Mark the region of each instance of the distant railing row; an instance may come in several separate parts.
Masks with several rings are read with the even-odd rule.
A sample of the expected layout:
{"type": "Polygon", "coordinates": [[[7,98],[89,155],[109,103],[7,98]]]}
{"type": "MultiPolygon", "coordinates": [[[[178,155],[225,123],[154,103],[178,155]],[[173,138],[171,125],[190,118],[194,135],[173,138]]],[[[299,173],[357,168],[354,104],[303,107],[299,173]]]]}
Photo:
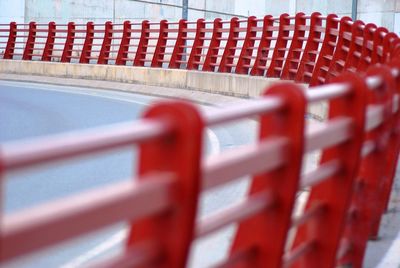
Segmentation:
{"type": "Polygon", "coordinates": [[[279,17],[265,16],[262,20],[252,16],[246,20],[233,18],[229,21],[218,19],[211,21],[200,19],[195,22],[188,22],[184,20],[177,22],[169,22],[165,20],[155,23],[147,21],[139,22],[126,21],[122,24],[114,24],[110,22],[103,24],[96,24],[89,22],[85,25],[71,22],[67,24],[57,24],[53,22],[46,24],[38,24],[34,22],[27,24],[0,24],[0,51],[4,59],[14,59],[69,62],[125,65],[172,68],[244,74],[259,76],[276,77],[308,83],[312,86],[324,83],[344,70],[355,72],[364,71],[372,64],[383,63],[393,56],[393,51],[399,42],[395,34],[373,24],[365,24],[361,21],[353,21],[347,17],[339,18],[333,14],[326,16],[316,13],[309,16],[299,12],[295,17],[284,14],[279,17]]]}

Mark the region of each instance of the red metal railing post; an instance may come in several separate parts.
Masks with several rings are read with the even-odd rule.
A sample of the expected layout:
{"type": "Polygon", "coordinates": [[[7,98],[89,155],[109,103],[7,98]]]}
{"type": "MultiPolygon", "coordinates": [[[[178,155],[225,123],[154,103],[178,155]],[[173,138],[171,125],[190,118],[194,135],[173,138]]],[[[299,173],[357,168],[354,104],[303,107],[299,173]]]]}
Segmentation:
{"type": "Polygon", "coordinates": [[[322,24],[321,13],[315,12],[311,15],[310,22],[310,26],[305,48],[302,56],[300,62],[297,72],[295,75],[294,80],[297,82],[309,83],[313,72],[317,56],[319,45],[320,44],[319,40],[321,37],[321,31],[320,29],[322,24]]]}
{"type": "Polygon", "coordinates": [[[274,21],[272,15],[268,15],[264,17],[263,22],[263,26],[261,39],[258,48],[256,58],[254,62],[254,64],[250,72],[251,75],[256,76],[263,76],[265,72],[266,68],[267,60],[271,46],[271,39],[273,34],[273,30],[271,29],[273,26],[274,21]]]}
{"type": "Polygon", "coordinates": [[[304,13],[297,13],[295,19],[294,31],[290,47],[286,57],[281,75],[281,78],[287,80],[294,80],[295,76],[298,71],[298,67],[300,62],[300,58],[302,53],[302,49],[305,38],[306,26],[306,19],[304,13]]]}
{"type": "MultiPolygon", "coordinates": [[[[394,183],[395,174],[399,157],[400,149],[400,111],[399,98],[396,104],[392,105],[397,108],[393,115],[393,120],[391,129],[391,133],[389,143],[389,152],[387,155],[387,159],[386,163],[394,163],[390,167],[386,169],[387,175],[387,180],[384,186],[384,192],[382,200],[383,200],[383,207],[387,210],[389,203],[390,195],[392,191],[393,181],[394,183]]],[[[400,60],[393,61],[388,64],[391,68],[396,69],[400,72],[400,60]]],[[[395,89],[395,93],[400,94],[400,74],[395,77],[396,82],[395,89]]]]}
{"type": "Polygon", "coordinates": [[[298,228],[293,248],[296,248],[304,243],[311,243],[314,245],[313,250],[302,256],[294,267],[321,268],[335,267],[337,252],[344,227],[346,221],[360,161],[361,150],[363,142],[365,122],[367,94],[368,89],[364,80],[357,75],[347,73],[334,79],[334,82],[351,84],[351,92],[343,97],[334,99],[330,101],[329,117],[330,120],[344,116],[352,119],[352,132],[351,137],[347,141],[324,150],[320,163],[320,165],[336,160],[340,160],[341,170],[323,182],[313,187],[306,205],[306,211],[310,210],[314,206],[318,204],[324,207],[323,211],[317,216],[302,225],[298,228]]]}
{"type": "Polygon", "coordinates": [[[10,25],[9,34],[7,43],[5,51],[3,57],[3,59],[13,59],[14,52],[16,39],[17,35],[17,26],[16,22],[11,22],[10,25]]]}
{"type": "Polygon", "coordinates": [[[377,237],[377,230],[373,229],[379,227],[379,221],[384,209],[382,196],[384,188],[384,182],[390,179],[387,177],[390,163],[386,163],[389,146],[388,139],[393,116],[392,109],[391,100],[393,96],[392,91],[395,84],[389,68],[385,67],[373,67],[368,70],[369,76],[375,76],[379,75],[384,81],[381,87],[377,89],[367,91],[368,97],[368,101],[370,105],[385,105],[383,122],[377,127],[366,134],[365,142],[373,142],[375,147],[372,152],[362,158],[357,181],[357,185],[352,202],[352,208],[349,214],[349,221],[346,225],[346,230],[343,241],[347,241],[350,245],[349,249],[339,261],[339,265],[351,265],[354,267],[362,267],[366,246],[371,233],[373,237],[377,237]]]}
{"type": "Polygon", "coordinates": [[[82,49],[79,63],[89,63],[90,61],[91,52],[93,43],[94,35],[94,23],[92,22],[88,22],[86,25],[86,35],[83,47],[82,49]]]}
{"type": "Polygon", "coordinates": [[[205,60],[203,66],[202,71],[215,71],[218,56],[219,48],[221,41],[222,33],[221,28],[222,30],[222,19],[218,18],[217,17],[214,21],[213,26],[213,32],[209,46],[205,60]]]}
{"type": "Polygon", "coordinates": [[[131,22],[129,21],[124,21],[123,28],[123,32],[119,48],[116,60],[116,65],[126,65],[127,60],[128,56],[129,47],[131,34],[131,22]]]}
{"type": "Polygon", "coordinates": [[[235,71],[235,73],[240,74],[248,74],[249,71],[254,49],[255,39],[257,35],[257,31],[256,31],[255,27],[257,27],[257,20],[255,16],[252,16],[248,18],[247,25],[247,29],[245,39],[243,43],[242,49],[239,57],[235,71]]]}
{"type": "Polygon", "coordinates": [[[141,242],[150,241],[155,241],[160,248],[159,263],[152,263],[158,267],[185,267],[187,257],[194,234],[195,221],[200,187],[200,165],[204,124],[201,115],[193,105],[177,101],[161,103],[154,106],[146,112],[144,118],[164,120],[170,124],[173,129],[169,136],[154,142],[141,144],[140,149],[139,171],[140,175],[148,174],[152,172],[167,172],[174,176],[174,183],[170,193],[174,206],[170,211],[144,219],[132,224],[128,245],[127,249],[141,242]]]}
{"type": "Polygon", "coordinates": [[[383,40],[383,55],[381,61],[382,64],[388,63],[390,60],[390,56],[392,49],[393,44],[398,37],[397,34],[393,33],[394,32],[390,32],[386,34],[383,40]]]}
{"type": "Polygon", "coordinates": [[[102,46],[99,55],[98,59],[97,64],[108,64],[109,57],[110,53],[111,45],[113,34],[113,25],[111,21],[106,21],[108,22],[105,22],[104,36],[102,46]]]}
{"type": "Polygon", "coordinates": [[[279,30],[278,35],[275,46],[270,65],[267,71],[267,77],[280,77],[281,72],[283,64],[285,60],[285,55],[290,31],[289,31],[288,27],[290,23],[289,15],[285,13],[280,16],[279,21],[279,30]]]}
{"type": "Polygon", "coordinates": [[[377,27],[375,24],[369,23],[370,24],[366,24],[364,28],[363,43],[361,54],[361,55],[357,68],[358,72],[359,71],[365,72],[370,65],[371,64],[372,56],[372,48],[373,44],[374,32],[375,32],[377,27]]]}
{"type": "Polygon", "coordinates": [[[314,69],[312,75],[310,82],[310,86],[313,86],[321,84],[325,82],[325,78],[328,72],[332,59],[335,50],[337,38],[338,34],[335,33],[338,29],[339,22],[337,16],[334,14],[329,14],[326,20],[325,35],[321,49],[314,69]]]}
{"type": "Polygon", "coordinates": [[[150,35],[149,31],[150,25],[149,26],[149,21],[145,20],[143,22],[142,20],[142,25],[140,38],[135,57],[133,65],[136,66],[144,66],[145,62],[144,61],[146,57],[148,43],[149,41],[149,35],[150,35]]]}
{"type": "Polygon", "coordinates": [[[266,139],[274,137],[283,137],[290,141],[290,145],[286,149],[286,161],[288,164],[275,170],[265,174],[256,175],[253,179],[250,190],[249,195],[259,194],[263,192],[270,192],[274,200],[274,206],[240,223],[230,254],[233,255],[250,250],[255,254],[251,260],[251,264],[240,266],[238,267],[282,267],[282,257],[291,220],[292,211],[299,184],[302,163],[304,135],[304,127],[305,121],[304,116],[306,109],[306,100],[302,89],[297,85],[286,83],[273,86],[266,91],[264,95],[278,97],[284,100],[284,107],[275,113],[264,115],[261,116],[260,123],[259,140],[261,142],[266,139]]]}
{"type": "Polygon", "coordinates": [[[193,43],[191,51],[188,62],[187,67],[188,70],[197,70],[199,69],[200,61],[202,57],[203,46],[204,42],[205,33],[204,28],[205,30],[205,20],[203,19],[198,19],[196,25],[196,30],[195,39],[193,43]]]}
{"type": "Polygon", "coordinates": [[[75,23],[73,22],[69,22],[67,28],[67,36],[65,42],[63,51],[61,59],[61,62],[70,62],[71,60],[72,53],[74,44],[75,36],[75,23]]]}
{"type": "Polygon", "coordinates": [[[32,56],[34,49],[35,42],[36,36],[36,22],[30,22],[29,25],[29,31],[27,39],[24,50],[22,59],[25,60],[32,60],[32,56]]]}
{"type": "Polygon", "coordinates": [[[362,21],[357,20],[353,23],[352,28],[352,33],[350,46],[345,61],[344,70],[348,70],[353,72],[357,72],[357,67],[359,64],[361,57],[362,50],[364,42],[363,41],[365,25],[362,21]]]}
{"type": "Polygon", "coordinates": [[[163,63],[163,59],[164,59],[167,42],[168,34],[168,21],[166,20],[161,20],[160,22],[159,31],[158,42],[157,40],[156,48],[154,52],[151,64],[151,67],[162,67],[163,63]]]}
{"type": "Polygon", "coordinates": [[[372,54],[371,60],[371,64],[381,63],[383,57],[379,54],[383,53],[383,42],[385,34],[389,33],[387,29],[382,27],[378,27],[374,33],[373,51],[372,54]],[[381,50],[380,52],[378,51],[381,50]]]}
{"type": "MultiPolygon", "coordinates": [[[[390,156],[391,146],[395,147],[395,144],[391,144],[389,143],[392,130],[395,119],[393,116],[393,98],[396,91],[396,81],[391,73],[391,69],[387,66],[371,67],[367,73],[370,76],[382,76],[383,84],[378,90],[370,92],[371,104],[380,104],[385,105],[384,114],[384,121],[374,132],[376,133],[370,133],[371,137],[376,139],[377,147],[374,153],[374,163],[372,166],[368,165],[366,169],[375,169],[377,177],[373,178],[371,190],[376,196],[376,200],[370,200],[376,207],[373,212],[372,217],[370,237],[375,240],[378,236],[381,217],[386,208],[384,197],[386,196],[385,189],[385,184],[390,183],[390,172],[392,169],[392,165],[397,166],[397,162],[387,162],[388,156],[390,156]]],[[[367,174],[372,176],[372,172],[366,171],[367,174]]],[[[398,148],[392,148],[396,150],[398,148]]]]}
{"type": "Polygon", "coordinates": [[[179,25],[177,38],[174,47],[169,64],[168,68],[180,68],[182,63],[181,62],[186,51],[185,47],[187,35],[187,21],[183,19],[179,21],[179,25]]]}
{"type": "Polygon", "coordinates": [[[359,23],[360,21],[353,22],[351,25],[351,17],[344,17],[340,20],[339,35],[338,42],[337,42],[335,51],[332,57],[329,67],[328,71],[325,76],[325,80],[324,83],[329,82],[329,79],[336,77],[343,72],[350,47],[353,34],[353,30],[355,29],[354,25],[359,23]]]}
{"type": "Polygon", "coordinates": [[[43,52],[41,61],[51,61],[54,45],[56,33],[56,23],[54,22],[49,22],[48,27],[48,34],[45,46],[43,52]]]}
{"type": "Polygon", "coordinates": [[[230,73],[232,69],[232,65],[234,61],[234,57],[236,49],[237,43],[237,39],[239,35],[239,33],[236,28],[240,27],[239,26],[239,20],[237,17],[233,17],[230,21],[229,32],[228,38],[225,47],[224,51],[222,55],[218,70],[218,72],[226,72],[230,73]]]}

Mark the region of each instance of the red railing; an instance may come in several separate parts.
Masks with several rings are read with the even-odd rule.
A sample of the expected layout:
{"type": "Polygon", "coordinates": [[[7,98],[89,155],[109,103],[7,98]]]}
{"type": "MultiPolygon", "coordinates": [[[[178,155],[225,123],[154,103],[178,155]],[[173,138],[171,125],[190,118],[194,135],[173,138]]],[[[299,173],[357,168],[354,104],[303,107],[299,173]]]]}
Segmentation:
{"type": "Polygon", "coordinates": [[[21,30],[15,23],[11,23],[4,58],[15,58],[16,54],[26,59],[54,60],[58,57],[64,62],[72,61],[125,64],[131,63],[136,66],[180,68],[278,77],[314,84],[330,83],[305,90],[292,82],[269,87],[262,98],[224,108],[208,113],[201,112],[195,105],[179,101],[168,101],[153,105],[138,122],[78,132],[73,137],[63,134],[1,145],[0,170],[2,176],[9,172],[135,145],[140,149],[138,174],[134,180],[108,186],[11,214],[3,215],[0,239],[0,261],[6,263],[22,256],[92,232],[118,222],[130,222],[131,228],[125,251],[99,265],[110,267],[184,267],[193,242],[234,223],[239,224],[227,258],[216,267],[334,267],[338,265],[361,266],[368,238],[377,236],[380,220],[388,202],[400,147],[399,110],[400,81],[399,42],[397,36],[373,25],[329,15],[324,17],[317,13],[307,16],[301,13],[293,17],[284,14],[278,18],[267,16],[261,20],[251,17],[245,21],[239,19],[172,23],[152,23],[145,21],[140,24],[126,22],[122,25],[68,24],[61,30],[51,22],[42,53],[35,52],[40,26],[32,23],[21,30]],[[207,127],[229,123],[250,117],[259,121],[259,135],[256,143],[224,151],[218,155],[202,158],[203,133],[207,127]],[[198,201],[202,193],[231,182],[244,176],[251,176],[251,187],[245,199],[203,219],[197,219],[198,201]],[[329,102],[329,117],[321,125],[305,126],[306,105],[321,101],[329,102]],[[321,151],[321,158],[316,169],[304,174],[300,172],[306,154],[321,151]],[[309,189],[309,198],[301,215],[293,214],[297,192],[309,189]],[[26,46],[21,54],[15,45],[18,38],[25,38],[26,46]],[[64,46],[56,53],[62,38],[66,40],[64,46]]]}
{"type": "Polygon", "coordinates": [[[250,16],[246,21],[235,18],[225,22],[219,19],[208,21],[200,19],[196,22],[169,22],[165,20],[156,23],[145,21],[141,23],[126,21],[122,24],[114,24],[110,22],[103,24],[95,24],[89,21],[86,25],[70,23],[66,25],[51,22],[47,25],[34,23],[26,24],[13,23],[0,25],[0,51],[5,59],[16,59],[143,66],[222,72],[281,78],[308,83],[312,86],[325,83],[345,70],[356,73],[365,70],[371,64],[387,62],[393,55],[394,46],[398,43],[396,35],[372,24],[365,25],[362,21],[352,21],[349,17],[338,18],[334,14],[323,16],[317,12],[309,16],[299,12],[295,17],[284,13],[280,17],[266,16],[262,19],[250,16]]]}

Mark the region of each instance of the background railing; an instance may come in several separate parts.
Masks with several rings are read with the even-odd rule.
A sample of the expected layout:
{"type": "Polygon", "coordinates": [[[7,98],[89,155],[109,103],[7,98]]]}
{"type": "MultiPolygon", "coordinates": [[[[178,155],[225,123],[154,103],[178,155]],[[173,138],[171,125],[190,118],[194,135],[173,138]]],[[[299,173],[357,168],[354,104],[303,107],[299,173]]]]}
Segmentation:
{"type": "Polygon", "coordinates": [[[96,24],[89,22],[85,25],[71,22],[67,24],[58,24],[51,22],[47,25],[33,22],[26,24],[0,24],[0,56],[5,59],[14,59],[126,65],[183,69],[246,74],[258,76],[275,77],[308,83],[312,86],[325,83],[345,70],[355,72],[365,71],[367,67],[373,64],[386,62],[393,57],[395,47],[400,43],[395,33],[388,33],[387,29],[359,21],[354,22],[348,17],[339,18],[333,14],[326,16],[317,13],[307,16],[301,12],[292,17],[284,13],[279,17],[265,16],[262,20],[252,16],[247,19],[232,18],[229,22],[218,19],[207,21],[200,19],[195,22],[169,22],[165,20],[155,23],[147,21],[139,22],[126,21],[122,24],[114,24],[110,22],[103,24],[96,24]]]}
{"type": "Polygon", "coordinates": [[[360,268],[368,239],[377,236],[380,220],[388,204],[399,152],[399,124],[400,62],[397,36],[373,25],[331,15],[324,17],[317,13],[307,16],[301,13],[293,17],[284,14],[278,18],[267,16],[261,20],[251,17],[247,20],[184,22],[134,23],[95,25],[63,25],[49,24],[46,37],[41,24],[18,25],[12,22],[5,31],[5,24],[0,31],[9,33],[3,56],[7,59],[43,60],[52,61],[127,65],[189,69],[276,77],[309,83],[315,87],[305,90],[292,82],[269,87],[262,98],[207,113],[201,112],[195,105],[180,101],[167,101],[153,105],[138,122],[105,128],[82,131],[73,137],[63,134],[1,145],[0,170],[2,176],[9,172],[104,152],[136,144],[140,148],[138,173],[135,180],[93,190],[8,215],[3,215],[0,239],[0,261],[6,262],[122,221],[130,223],[131,228],[125,251],[101,264],[109,267],[140,266],[184,267],[193,241],[219,231],[224,226],[236,223],[238,227],[227,259],[216,267],[332,267],[349,264],[360,268]],[[258,143],[238,147],[204,159],[202,155],[203,133],[206,127],[229,123],[250,117],[259,121],[258,143]],[[244,176],[252,176],[250,190],[245,199],[203,219],[196,218],[200,194],[221,186],[244,176]],[[329,118],[320,125],[305,126],[306,105],[325,100],[329,105],[329,118]],[[322,155],[317,168],[302,175],[301,167],[307,153],[321,151],[322,155]],[[298,191],[305,189],[311,192],[304,210],[299,216],[293,213],[298,191]],[[47,42],[37,42],[44,37],[47,42]],[[24,48],[15,46],[26,43],[24,48]]]}

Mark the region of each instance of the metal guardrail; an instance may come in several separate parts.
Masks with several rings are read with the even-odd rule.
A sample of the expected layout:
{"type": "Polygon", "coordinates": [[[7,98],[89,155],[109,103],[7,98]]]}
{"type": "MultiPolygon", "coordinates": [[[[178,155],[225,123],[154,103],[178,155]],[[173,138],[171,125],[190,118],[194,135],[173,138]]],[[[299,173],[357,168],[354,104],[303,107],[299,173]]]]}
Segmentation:
{"type": "Polygon", "coordinates": [[[361,21],[353,21],[348,17],[338,18],[333,14],[323,16],[317,12],[309,16],[299,12],[295,17],[284,13],[280,17],[266,16],[260,20],[253,16],[246,19],[233,18],[227,22],[217,18],[213,21],[206,20],[170,22],[164,20],[155,23],[147,21],[137,22],[126,21],[122,24],[114,24],[110,21],[103,24],[96,24],[89,22],[85,25],[71,22],[67,24],[58,24],[51,22],[47,25],[33,22],[26,24],[0,24],[0,51],[4,51],[3,58],[8,59],[18,58],[26,60],[32,60],[127,65],[184,69],[255,75],[259,76],[276,77],[308,83],[312,86],[325,83],[343,71],[365,72],[369,65],[388,62],[393,56],[399,40],[395,34],[373,24],[365,24],[361,21]]]}
{"type": "MultiPolygon", "coordinates": [[[[134,145],[140,146],[137,180],[96,189],[9,215],[3,215],[0,239],[0,261],[5,263],[16,258],[85,234],[120,221],[132,223],[126,251],[102,264],[106,266],[140,266],[184,267],[193,241],[213,233],[230,224],[238,223],[238,230],[231,245],[228,258],[216,267],[232,267],[240,264],[246,267],[332,267],[349,264],[360,268],[368,239],[377,235],[381,217],[387,206],[400,146],[399,118],[400,69],[398,38],[382,29],[330,15],[325,18],[316,13],[308,17],[301,13],[292,18],[285,14],[278,18],[267,16],[261,21],[251,16],[247,22],[238,20],[206,22],[153,23],[143,22],[140,28],[132,30],[132,23],[124,22],[116,63],[125,65],[128,60],[141,66],[147,61],[154,67],[184,68],[212,71],[245,73],[278,77],[317,84],[331,82],[305,90],[293,83],[275,85],[266,90],[263,98],[239,106],[230,106],[209,114],[203,113],[194,105],[180,101],[168,101],[156,104],[136,123],[46,137],[20,142],[1,144],[0,175],[11,171],[134,145]],[[259,142],[202,159],[202,137],[206,126],[223,124],[252,116],[259,119],[259,142]],[[202,220],[196,218],[199,196],[204,192],[244,176],[252,176],[251,187],[246,199],[202,220]],[[305,128],[306,105],[319,101],[329,102],[329,119],[317,128],[305,128]],[[306,153],[321,150],[322,156],[317,169],[302,175],[301,166],[306,153]],[[311,190],[304,213],[293,217],[296,192],[305,187],[311,190]],[[134,57],[129,57],[131,33],[139,33],[134,57]],[[170,58],[166,61],[169,33],[177,33],[170,58]],[[189,32],[195,33],[191,49],[185,50],[189,32]],[[148,52],[152,38],[157,41],[152,54],[148,52]],[[295,230],[293,243],[289,244],[288,233],[295,230]],[[273,51],[267,68],[268,49],[273,51]],[[206,33],[212,34],[205,48],[206,33]],[[382,62],[381,66],[367,67],[382,62]],[[197,26],[189,30],[189,24],[197,26]],[[239,33],[246,33],[242,39],[239,33]]],[[[104,35],[99,55],[92,58],[95,25],[89,22],[83,32],[85,37],[79,61],[87,64],[93,59],[99,63],[109,63],[115,26],[107,22],[99,32],[104,35]]],[[[70,62],[78,25],[70,23],[67,29],[61,61],[70,62]]],[[[30,22],[23,59],[33,60],[39,26],[30,22]]],[[[14,44],[20,30],[12,22],[4,59],[16,56],[14,44]]],[[[55,30],[49,32],[41,60],[54,59],[55,30]]]]}

